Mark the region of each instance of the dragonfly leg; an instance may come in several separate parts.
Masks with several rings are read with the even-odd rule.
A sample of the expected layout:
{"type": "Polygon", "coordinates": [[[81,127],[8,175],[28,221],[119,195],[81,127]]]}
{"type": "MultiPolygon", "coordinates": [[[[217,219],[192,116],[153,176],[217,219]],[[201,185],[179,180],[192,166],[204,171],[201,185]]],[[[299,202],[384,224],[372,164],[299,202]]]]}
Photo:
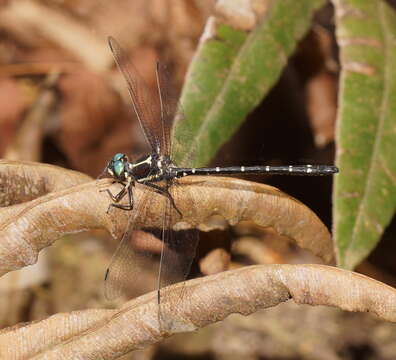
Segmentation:
{"type": "Polygon", "coordinates": [[[100,192],[106,192],[114,202],[118,202],[122,199],[126,192],[126,185],[122,184],[125,186],[121,189],[121,191],[115,195],[108,189],[100,190],[100,192]]]}
{"type": "Polygon", "coordinates": [[[107,192],[110,197],[114,202],[109,205],[107,210],[106,213],[109,213],[111,207],[114,207],[125,210],[132,210],[133,208],[132,182],[131,178],[128,178],[128,180],[126,184],[122,183],[123,187],[115,196],[109,189],[101,190],[99,191],[102,192],[107,192]],[[122,204],[118,204],[126,194],[127,192],[128,194],[128,199],[129,203],[126,205],[122,204]]]}
{"type": "MultiPolygon", "coordinates": [[[[119,197],[118,199],[112,200],[117,202],[109,204],[108,208],[106,213],[109,213],[111,207],[119,208],[120,209],[129,211],[133,210],[133,199],[132,188],[131,183],[126,185],[125,186],[115,197],[115,198],[119,197]],[[128,204],[126,205],[116,203],[119,202],[125,195],[126,192],[128,195],[128,204]]],[[[111,194],[109,190],[107,191],[111,194]]]]}
{"type": "Polygon", "coordinates": [[[148,182],[147,182],[143,184],[150,187],[154,189],[159,193],[167,197],[168,197],[171,202],[172,205],[177,212],[182,218],[182,214],[180,211],[177,207],[175,203],[173,198],[166,187],[164,188],[161,187],[155,184],[148,182]]]}

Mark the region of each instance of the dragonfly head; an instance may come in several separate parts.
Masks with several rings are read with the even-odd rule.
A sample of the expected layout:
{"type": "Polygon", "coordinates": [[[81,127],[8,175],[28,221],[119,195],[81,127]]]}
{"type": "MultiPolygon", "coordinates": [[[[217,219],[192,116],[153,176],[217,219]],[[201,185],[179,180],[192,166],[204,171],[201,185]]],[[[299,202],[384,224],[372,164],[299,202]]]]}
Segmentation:
{"type": "Polygon", "coordinates": [[[126,168],[128,161],[128,159],[126,155],[121,153],[117,153],[109,162],[107,166],[107,173],[114,178],[120,180],[125,180],[125,174],[126,168]]]}

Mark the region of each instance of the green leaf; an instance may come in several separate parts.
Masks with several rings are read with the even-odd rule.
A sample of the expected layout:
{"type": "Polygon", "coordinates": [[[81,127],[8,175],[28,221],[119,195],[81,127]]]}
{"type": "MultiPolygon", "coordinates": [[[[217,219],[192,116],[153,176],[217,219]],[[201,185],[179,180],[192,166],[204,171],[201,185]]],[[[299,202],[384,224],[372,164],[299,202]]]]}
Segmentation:
{"type": "Polygon", "coordinates": [[[340,266],[351,269],[366,257],[378,242],[385,228],[391,220],[396,207],[396,13],[385,1],[333,0],[336,9],[337,29],[337,39],[340,46],[342,67],[339,100],[337,139],[337,158],[336,162],[341,170],[335,181],[334,214],[334,231],[336,242],[338,262],[340,266]]]}
{"type": "MultiPolygon", "coordinates": [[[[257,15],[257,23],[249,31],[236,29],[216,18],[210,18],[200,44],[189,69],[181,97],[181,101],[187,118],[175,123],[173,157],[177,165],[185,165],[192,160],[188,165],[199,166],[207,164],[221,146],[234,134],[248,114],[257,106],[279,78],[289,56],[294,50],[298,42],[309,28],[314,11],[323,4],[324,0],[274,0],[266,2],[267,7],[261,15],[257,15]]],[[[230,8],[234,3],[228,2],[230,8]]]]}

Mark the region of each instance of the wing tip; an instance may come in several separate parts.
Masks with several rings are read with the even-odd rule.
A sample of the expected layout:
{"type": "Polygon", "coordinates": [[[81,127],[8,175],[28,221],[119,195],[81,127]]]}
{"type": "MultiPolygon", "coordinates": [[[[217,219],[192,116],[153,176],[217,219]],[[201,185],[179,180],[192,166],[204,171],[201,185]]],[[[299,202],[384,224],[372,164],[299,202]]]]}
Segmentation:
{"type": "Polygon", "coordinates": [[[114,50],[114,46],[116,43],[116,41],[114,37],[110,35],[107,37],[107,41],[109,46],[112,51],[114,50]]]}
{"type": "Polygon", "coordinates": [[[107,280],[109,275],[109,270],[111,269],[107,268],[105,274],[104,281],[106,281],[107,280]]]}

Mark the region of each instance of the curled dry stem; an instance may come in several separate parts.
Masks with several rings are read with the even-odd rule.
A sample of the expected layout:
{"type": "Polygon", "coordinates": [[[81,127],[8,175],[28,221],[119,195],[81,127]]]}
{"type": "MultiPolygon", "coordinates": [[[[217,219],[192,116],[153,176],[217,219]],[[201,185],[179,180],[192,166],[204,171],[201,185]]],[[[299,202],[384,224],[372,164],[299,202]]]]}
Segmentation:
{"type": "MultiPolygon", "coordinates": [[[[192,331],[221,320],[233,313],[248,315],[260,309],[264,309],[292,299],[299,304],[322,305],[334,306],[349,311],[370,312],[387,321],[396,322],[396,290],[379,282],[359,274],[323,265],[262,265],[243,268],[189,281],[183,286],[177,284],[164,289],[176,297],[183,293],[183,301],[179,302],[177,308],[172,308],[173,323],[178,325],[176,332],[192,331]]],[[[173,334],[173,333],[162,334],[158,331],[157,304],[156,291],[126,303],[122,308],[114,310],[89,310],[55,315],[45,320],[23,326],[7,329],[0,333],[1,358],[26,359],[58,359],[62,358],[85,359],[95,359],[99,358],[114,359],[132,350],[143,348],[173,334]]]]}
{"type": "MultiPolygon", "coordinates": [[[[220,215],[233,225],[243,221],[251,221],[261,227],[272,227],[280,234],[291,238],[301,247],[309,250],[329,263],[333,260],[333,254],[331,237],[326,227],[310,209],[295,199],[270,186],[235,179],[219,177],[194,177],[182,179],[174,194],[174,200],[184,217],[173,225],[175,229],[198,227],[206,222],[205,229],[210,229],[207,223],[211,216],[220,215]]],[[[128,212],[112,208],[109,214],[106,213],[111,200],[107,193],[99,191],[109,187],[113,194],[120,190],[120,184],[112,184],[111,178],[88,182],[49,193],[27,202],[3,208],[0,214],[0,275],[36,262],[40,250],[50,245],[63,235],[98,228],[105,228],[115,237],[119,237],[125,228],[128,220],[128,212]]],[[[153,191],[153,200],[150,207],[138,212],[136,220],[137,226],[158,227],[162,226],[161,195],[153,191]]],[[[147,189],[145,185],[135,184],[133,191],[135,204],[139,204],[143,190],[147,189]]],[[[21,181],[23,185],[29,176],[25,176],[21,181]]]]}

